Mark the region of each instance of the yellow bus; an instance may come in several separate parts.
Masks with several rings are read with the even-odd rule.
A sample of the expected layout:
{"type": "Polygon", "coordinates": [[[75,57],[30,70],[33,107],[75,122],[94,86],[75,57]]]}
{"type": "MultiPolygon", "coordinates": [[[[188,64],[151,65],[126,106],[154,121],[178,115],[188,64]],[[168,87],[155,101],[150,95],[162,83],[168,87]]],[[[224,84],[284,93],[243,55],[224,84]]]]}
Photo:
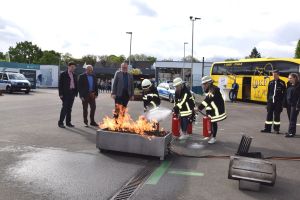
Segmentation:
{"type": "Polygon", "coordinates": [[[253,59],[242,59],[237,61],[233,61],[217,62],[213,63],[211,69],[211,76],[217,86],[221,88],[225,88],[230,89],[235,79],[239,86],[239,89],[237,99],[245,101],[251,101],[266,102],[267,97],[268,83],[273,79],[271,71],[277,69],[280,73],[280,78],[287,83],[288,79],[288,75],[291,73],[300,73],[300,59],[284,58],[255,58],[253,59]]]}

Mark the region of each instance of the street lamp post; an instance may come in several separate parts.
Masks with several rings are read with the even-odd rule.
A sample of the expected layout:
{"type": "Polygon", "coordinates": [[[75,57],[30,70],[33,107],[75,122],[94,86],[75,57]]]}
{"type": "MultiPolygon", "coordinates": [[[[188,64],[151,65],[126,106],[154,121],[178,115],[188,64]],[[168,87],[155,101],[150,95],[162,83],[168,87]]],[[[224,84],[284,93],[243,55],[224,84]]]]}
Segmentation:
{"type": "Polygon", "coordinates": [[[193,85],[192,86],[193,82],[193,47],[194,33],[194,21],[198,20],[202,19],[201,18],[190,16],[190,20],[192,21],[192,51],[191,60],[192,58],[191,63],[191,89],[193,85]]]}
{"type": "Polygon", "coordinates": [[[184,51],[183,64],[182,75],[182,79],[185,80],[184,67],[185,69],[185,45],[189,43],[188,42],[184,42],[184,51]]]}
{"type": "Polygon", "coordinates": [[[126,32],[126,34],[130,34],[130,45],[129,58],[129,65],[131,65],[131,52],[132,38],[132,32],[126,32]]]}

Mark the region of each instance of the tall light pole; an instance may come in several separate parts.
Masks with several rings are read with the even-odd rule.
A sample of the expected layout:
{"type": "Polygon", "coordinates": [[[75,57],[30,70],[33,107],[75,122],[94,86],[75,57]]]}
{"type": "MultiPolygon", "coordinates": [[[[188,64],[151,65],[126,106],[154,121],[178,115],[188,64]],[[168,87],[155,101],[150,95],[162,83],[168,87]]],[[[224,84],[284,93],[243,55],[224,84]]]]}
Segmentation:
{"type": "Polygon", "coordinates": [[[194,33],[194,21],[198,20],[202,19],[201,18],[190,16],[190,20],[192,21],[192,53],[191,58],[192,56],[191,60],[192,58],[191,63],[191,85],[190,85],[192,89],[193,84],[192,86],[193,82],[193,47],[194,33]]]}
{"type": "Polygon", "coordinates": [[[126,32],[126,34],[130,34],[130,45],[129,58],[129,65],[131,65],[131,51],[132,37],[132,32],[126,32]]]}
{"type": "Polygon", "coordinates": [[[182,79],[185,80],[184,67],[185,69],[185,45],[189,43],[188,42],[184,42],[184,51],[183,64],[182,75],[182,79]]]}

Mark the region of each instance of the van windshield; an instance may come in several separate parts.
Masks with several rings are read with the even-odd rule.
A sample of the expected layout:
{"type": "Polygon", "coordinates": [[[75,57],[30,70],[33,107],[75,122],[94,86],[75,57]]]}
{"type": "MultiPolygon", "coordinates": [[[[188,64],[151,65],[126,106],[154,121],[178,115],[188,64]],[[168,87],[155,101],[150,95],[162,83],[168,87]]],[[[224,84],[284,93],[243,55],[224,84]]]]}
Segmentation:
{"type": "Polygon", "coordinates": [[[9,75],[9,79],[14,80],[26,80],[26,79],[23,74],[9,74],[8,77],[9,75]]]}

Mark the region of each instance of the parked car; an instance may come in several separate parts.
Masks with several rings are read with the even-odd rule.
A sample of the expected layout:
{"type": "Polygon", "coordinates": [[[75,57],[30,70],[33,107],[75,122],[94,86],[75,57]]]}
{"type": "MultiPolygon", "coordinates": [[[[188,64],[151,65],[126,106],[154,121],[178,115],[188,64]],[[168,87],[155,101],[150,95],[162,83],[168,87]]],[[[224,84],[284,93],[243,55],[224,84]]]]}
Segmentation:
{"type": "Polygon", "coordinates": [[[26,79],[24,75],[16,72],[0,72],[0,89],[2,89],[6,91],[7,93],[11,93],[17,91],[23,91],[27,94],[30,92],[31,86],[30,82],[26,79]]]}
{"type": "MultiPolygon", "coordinates": [[[[163,82],[165,83],[160,83],[157,87],[157,88],[160,98],[168,99],[171,103],[174,102],[175,96],[175,87],[174,87],[172,82],[163,82]]],[[[194,95],[194,94],[191,90],[191,94],[194,95]]]]}

